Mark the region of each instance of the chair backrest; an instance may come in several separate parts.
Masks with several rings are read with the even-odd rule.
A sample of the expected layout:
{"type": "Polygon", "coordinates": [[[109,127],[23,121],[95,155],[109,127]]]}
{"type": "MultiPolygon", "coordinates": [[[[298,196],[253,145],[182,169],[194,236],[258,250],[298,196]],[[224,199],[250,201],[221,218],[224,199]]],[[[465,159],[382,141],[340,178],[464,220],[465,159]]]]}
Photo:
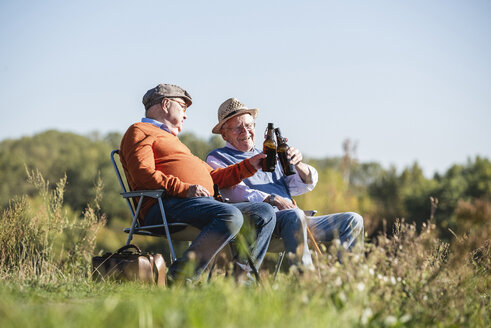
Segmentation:
{"type": "MultiPolygon", "coordinates": [[[[119,156],[119,149],[116,149],[111,152],[111,160],[115,171],[119,182],[121,187],[122,193],[126,193],[128,191],[124,183],[122,176],[115,160],[115,154],[119,156]]],[[[132,215],[133,216],[135,216],[135,210],[132,203],[131,202],[128,198],[125,198],[126,201],[132,215]]],[[[130,187],[128,183],[128,189],[130,189],[130,187]]]]}

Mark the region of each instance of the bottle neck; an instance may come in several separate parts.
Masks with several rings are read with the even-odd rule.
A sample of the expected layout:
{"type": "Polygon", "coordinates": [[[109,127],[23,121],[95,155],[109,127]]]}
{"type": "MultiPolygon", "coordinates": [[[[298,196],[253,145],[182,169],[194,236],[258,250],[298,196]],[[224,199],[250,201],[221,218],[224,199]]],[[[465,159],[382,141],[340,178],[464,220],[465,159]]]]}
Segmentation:
{"type": "Polygon", "coordinates": [[[278,144],[282,144],[286,143],[285,137],[284,139],[281,135],[282,134],[276,133],[276,137],[278,144]]]}

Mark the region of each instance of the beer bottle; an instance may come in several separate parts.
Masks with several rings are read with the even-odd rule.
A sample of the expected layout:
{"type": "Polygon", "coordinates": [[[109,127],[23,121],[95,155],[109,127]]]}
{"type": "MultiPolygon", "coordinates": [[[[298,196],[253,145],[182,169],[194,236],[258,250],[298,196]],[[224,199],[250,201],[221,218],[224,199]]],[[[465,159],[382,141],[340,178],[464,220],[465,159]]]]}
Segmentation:
{"type": "Polygon", "coordinates": [[[278,144],[277,151],[278,155],[284,174],[288,176],[288,175],[292,175],[296,173],[296,171],[293,165],[289,162],[287,154],[287,151],[289,147],[286,142],[285,138],[282,137],[281,132],[279,128],[276,128],[275,131],[276,137],[278,144]]]}
{"type": "Polygon", "coordinates": [[[262,170],[265,172],[274,172],[275,170],[277,160],[276,159],[276,143],[274,139],[274,127],[273,123],[268,123],[267,131],[265,136],[265,140],[263,144],[263,152],[268,156],[262,160],[262,170]]]}
{"type": "Polygon", "coordinates": [[[218,184],[214,184],[214,196],[213,196],[215,200],[222,202],[225,202],[225,200],[221,194],[219,190],[218,184]]]}

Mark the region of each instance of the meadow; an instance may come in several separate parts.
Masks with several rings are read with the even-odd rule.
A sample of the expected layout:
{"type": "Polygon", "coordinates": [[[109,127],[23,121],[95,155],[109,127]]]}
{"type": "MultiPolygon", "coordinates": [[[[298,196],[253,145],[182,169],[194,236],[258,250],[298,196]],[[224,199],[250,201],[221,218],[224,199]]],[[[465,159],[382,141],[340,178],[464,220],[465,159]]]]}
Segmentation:
{"type": "Polygon", "coordinates": [[[333,244],[323,248],[323,254],[315,257],[317,271],[298,275],[295,269],[281,272],[273,282],[271,272],[262,271],[262,284],[258,286],[241,286],[218,272],[209,284],[204,277],[197,285],[165,288],[135,283],[95,282],[91,279],[91,258],[96,251],[97,235],[105,228],[106,218],[99,206],[102,186],[97,184],[94,200],[85,207],[82,218],[63,203],[66,178],[61,178],[52,189],[39,172],[31,170],[28,181],[37,190],[32,197],[21,196],[13,198],[2,214],[0,265],[0,327],[307,327],[491,327],[490,289],[490,276],[491,262],[488,225],[461,235],[454,234],[450,242],[439,239],[434,219],[430,219],[419,226],[397,219],[390,232],[381,233],[366,240],[364,248],[354,253],[344,254],[341,264],[334,255],[339,251],[339,245],[333,244]]]}

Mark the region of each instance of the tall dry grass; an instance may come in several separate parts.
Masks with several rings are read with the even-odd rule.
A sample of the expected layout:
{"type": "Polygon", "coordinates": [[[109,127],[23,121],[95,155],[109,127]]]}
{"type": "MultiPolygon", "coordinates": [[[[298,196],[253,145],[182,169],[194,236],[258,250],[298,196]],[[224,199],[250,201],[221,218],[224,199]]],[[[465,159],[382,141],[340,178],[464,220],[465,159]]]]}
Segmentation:
{"type": "Polygon", "coordinates": [[[49,182],[45,180],[39,171],[28,171],[28,181],[37,189],[37,197],[30,199],[25,196],[11,201],[8,208],[1,213],[0,245],[2,245],[0,252],[0,273],[3,277],[18,280],[35,280],[47,283],[63,280],[87,277],[90,272],[90,260],[94,251],[97,232],[105,223],[105,217],[99,213],[99,203],[102,187],[102,183],[100,179],[95,187],[97,196],[93,202],[87,206],[81,217],[63,206],[63,198],[67,177],[60,179],[54,188],[50,188],[49,182]]]}
{"type": "Polygon", "coordinates": [[[311,298],[328,300],[343,313],[355,312],[359,314],[358,324],[365,326],[411,326],[424,324],[430,326],[464,326],[470,323],[474,326],[484,327],[491,324],[491,275],[491,246],[488,240],[481,240],[478,248],[474,248],[476,241],[471,234],[454,239],[451,244],[439,239],[436,225],[430,221],[424,224],[422,229],[417,229],[415,223],[407,223],[403,220],[397,220],[393,231],[390,237],[384,234],[380,235],[371,243],[365,244],[365,254],[348,253],[343,255],[343,264],[337,263],[335,254],[339,251],[334,244],[325,256],[317,264],[318,272],[309,278],[299,280],[299,291],[311,298]]]}

